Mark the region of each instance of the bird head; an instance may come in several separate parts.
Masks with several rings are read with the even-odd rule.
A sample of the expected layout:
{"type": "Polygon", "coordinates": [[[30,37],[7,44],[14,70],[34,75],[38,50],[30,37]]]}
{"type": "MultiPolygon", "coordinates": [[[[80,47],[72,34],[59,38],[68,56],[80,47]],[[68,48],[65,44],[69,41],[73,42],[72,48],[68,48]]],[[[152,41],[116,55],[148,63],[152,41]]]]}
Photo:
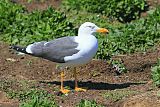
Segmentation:
{"type": "Polygon", "coordinates": [[[97,32],[104,33],[108,33],[109,31],[107,29],[103,28],[99,28],[98,26],[93,23],[89,22],[84,22],[86,23],[83,23],[80,27],[78,31],[78,35],[95,35],[93,34],[97,32]]]}

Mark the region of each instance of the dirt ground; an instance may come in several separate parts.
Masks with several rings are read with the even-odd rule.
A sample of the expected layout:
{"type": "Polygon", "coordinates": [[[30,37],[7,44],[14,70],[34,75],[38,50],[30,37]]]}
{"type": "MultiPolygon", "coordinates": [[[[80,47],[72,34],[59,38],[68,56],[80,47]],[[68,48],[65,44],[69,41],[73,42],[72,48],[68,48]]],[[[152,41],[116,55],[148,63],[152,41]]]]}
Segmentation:
{"type": "MultiPolygon", "coordinates": [[[[28,55],[17,55],[9,49],[9,45],[4,43],[0,42],[0,81],[6,81],[12,79],[18,81],[24,80],[29,81],[36,81],[36,86],[34,87],[42,88],[46,90],[55,95],[56,102],[63,107],[73,107],[80,102],[81,99],[95,100],[99,104],[101,104],[107,107],[160,107],[160,100],[159,89],[155,87],[151,81],[151,67],[155,65],[157,60],[160,55],[160,45],[153,51],[149,51],[145,53],[136,53],[131,55],[127,55],[115,56],[114,59],[118,59],[123,60],[125,65],[129,72],[121,75],[116,74],[114,69],[105,61],[99,60],[93,60],[88,64],[82,67],[78,67],[78,72],[79,86],[87,88],[87,92],[70,92],[67,96],[63,96],[59,95],[60,79],[59,72],[56,68],[56,64],[52,62],[39,58],[32,57],[28,55]],[[117,101],[112,100],[110,99],[104,98],[105,92],[113,92],[116,90],[127,90],[134,91],[138,92],[125,97],[117,101]],[[53,91],[56,87],[58,89],[53,91]]],[[[60,6],[61,0],[47,0],[41,3],[36,1],[32,3],[27,3],[26,0],[12,0],[13,2],[22,4],[26,6],[29,11],[36,9],[45,9],[49,5],[56,7],[60,6]]],[[[3,89],[0,89],[0,107],[18,107],[19,103],[18,101],[7,98],[3,89]]],[[[72,90],[74,87],[74,83],[73,72],[69,69],[65,71],[65,86],[69,86],[72,90]]],[[[12,83],[7,87],[14,89],[18,88],[17,83],[12,83]]],[[[148,0],[151,5],[154,6],[156,0],[148,0]]]]}
{"type": "Polygon", "coordinates": [[[48,6],[52,6],[52,7],[56,8],[61,4],[61,0],[32,0],[31,2],[27,2],[30,0],[11,0],[12,2],[17,3],[18,3],[25,6],[29,12],[30,12],[37,9],[42,10],[49,8],[48,7],[48,6]]]}
{"type": "MultiPolygon", "coordinates": [[[[151,79],[151,73],[150,68],[155,64],[157,59],[160,55],[160,48],[158,48],[152,52],[143,53],[138,53],[130,55],[117,56],[113,59],[119,59],[123,60],[129,72],[124,74],[117,76],[114,69],[110,66],[107,62],[98,60],[94,60],[90,63],[82,67],[78,67],[78,71],[79,86],[87,88],[87,92],[72,92],[68,94],[68,96],[63,97],[59,95],[60,77],[58,72],[55,68],[55,63],[39,58],[32,57],[28,55],[17,55],[12,51],[10,50],[8,45],[0,42],[0,81],[14,79],[18,81],[24,80],[29,81],[36,81],[37,83],[36,87],[42,87],[56,96],[56,102],[63,107],[73,107],[80,102],[81,99],[95,100],[98,103],[103,105],[107,107],[151,107],[148,105],[153,105],[153,107],[160,107],[160,97],[157,93],[159,92],[157,88],[152,84],[151,79]],[[138,91],[138,94],[132,94],[118,101],[114,101],[109,99],[104,98],[103,95],[107,92],[113,91],[115,90],[123,90],[138,91]],[[53,91],[56,87],[57,91],[53,91]]],[[[10,100],[12,99],[7,99],[3,92],[0,92],[0,107],[17,107],[18,101],[10,100]]],[[[74,87],[74,82],[73,73],[70,68],[64,72],[66,73],[65,78],[65,86],[69,86],[72,90],[74,87]]],[[[14,89],[18,87],[14,83],[9,86],[14,89]]]]}

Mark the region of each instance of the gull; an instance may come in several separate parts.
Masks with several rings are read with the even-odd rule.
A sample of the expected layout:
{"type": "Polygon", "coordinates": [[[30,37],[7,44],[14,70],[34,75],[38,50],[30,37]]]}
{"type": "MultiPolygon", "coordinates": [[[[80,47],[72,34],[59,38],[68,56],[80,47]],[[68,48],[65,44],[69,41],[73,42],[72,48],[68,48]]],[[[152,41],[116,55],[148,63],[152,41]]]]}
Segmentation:
{"type": "MultiPolygon", "coordinates": [[[[54,62],[58,63],[61,68],[69,67],[73,67],[74,68],[75,86],[75,91],[86,91],[86,89],[80,88],[79,89],[77,81],[76,68],[77,66],[81,66],[90,62],[95,55],[98,49],[98,41],[95,36],[96,31],[97,32],[106,33],[106,35],[109,31],[107,29],[98,27],[98,26],[93,23],[89,22],[85,22],[79,27],[78,32],[78,36],[72,36],[62,37],[54,40],[48,41],[46,41],[36,42],[25,47],[24,47],[13,45],[12,48],[17,51],[20,52],[31,55],[36,57],[40,57],[48,60],[54,62]]],[[[62,70],[61,73],[61,82],[60,91],[65,94],[69,93],[71,91],[69,90],[64,88],[63,84],[64,78],[64,70],[62,70]]]]}

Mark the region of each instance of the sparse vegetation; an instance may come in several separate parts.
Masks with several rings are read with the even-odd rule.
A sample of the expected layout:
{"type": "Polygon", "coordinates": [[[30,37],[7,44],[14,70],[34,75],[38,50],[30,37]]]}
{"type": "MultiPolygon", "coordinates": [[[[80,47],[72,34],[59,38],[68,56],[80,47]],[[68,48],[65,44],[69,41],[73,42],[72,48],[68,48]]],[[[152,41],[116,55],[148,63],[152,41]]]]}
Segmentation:
{"type": "Polygon", "coordinates": [[[8,94],[10,98],[15,98],[22,102],[21,105],[21,107],[57,107],[59,106],[55,103],[54,98],[54,96],[53,95],[48,93],[47,91],[36,89],[28,89],[30,90],[15,91],[9,92],[8,94]]]}
{"type": "Polygon", "coordinates": [[[125,66],[122,61],[116,60],[112,60],[110,61],[112,66],[116,71],[118,74],[125,73],[127,72],[127,68],[125,66]]]}
{"type": "Polygon", "coordinates": [[[82,99],[78,105],[75,107],[104,107],[104,106],[97,104],[94,100],[92,101],[82,99]]]}
{"type": "Polygon", "coordinates": [[[155,64],[155,66],[151,68],[152,73],[152,77],[153,81],[155,84],[155,85],[159,87],[160,85],[160,59],[158,59],[157,64],[156,66],[155,64]]]}
{"type": "Polygon", "coordinates": [[[42,99],[37,96],[38,97],[35,97],[29,101],[26,102],[21,104],[20,107],[60,107],[56,105],[58,104],[54,104],[56,103],[52,101],[47,99],[42,99]]]}
{"type": "Polygon", "coordinates": [[[126,90],[113,90],[115,91],[110,91],[106,92],[103,96],[104,97],[107,99],[114,101],[117,101],[122,99],[123,98],[127,97],[131,95],[134,95],[138,93],[138,91],[126,90]]]}
{"type": "Polygon", "coordinates": [[[58,106],[55,101],[54,99],[54,95],[53,95],[46,91],[42,89],[31,88],[32,85],[35,86],[35,84],[38,84],[30,81],[31,82],[29,82],[25,80],[18,80],[20,81],[13,79],[9,80],[5,80],[1,79],[3,81],[0,81],[0,90],[1,90],[7,93],[8,97],[11,99],[17,99],[19,100],[21,104],[20,103],[20,107],[58,107],[58,106]]]}

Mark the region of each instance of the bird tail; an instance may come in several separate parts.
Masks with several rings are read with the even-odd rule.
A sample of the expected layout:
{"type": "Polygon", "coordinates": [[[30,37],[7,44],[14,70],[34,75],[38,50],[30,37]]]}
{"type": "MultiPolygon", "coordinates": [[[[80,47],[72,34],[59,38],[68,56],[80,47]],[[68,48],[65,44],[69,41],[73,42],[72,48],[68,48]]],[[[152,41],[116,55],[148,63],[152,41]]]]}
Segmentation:
{"type": "Polygon", "coordinates": [[[28,54],[26,51],[26,47],[23,47],[14,45],[12,46],[11,47],[11,48],[19,52],[21,52],[27,54],[28,54]]]}

